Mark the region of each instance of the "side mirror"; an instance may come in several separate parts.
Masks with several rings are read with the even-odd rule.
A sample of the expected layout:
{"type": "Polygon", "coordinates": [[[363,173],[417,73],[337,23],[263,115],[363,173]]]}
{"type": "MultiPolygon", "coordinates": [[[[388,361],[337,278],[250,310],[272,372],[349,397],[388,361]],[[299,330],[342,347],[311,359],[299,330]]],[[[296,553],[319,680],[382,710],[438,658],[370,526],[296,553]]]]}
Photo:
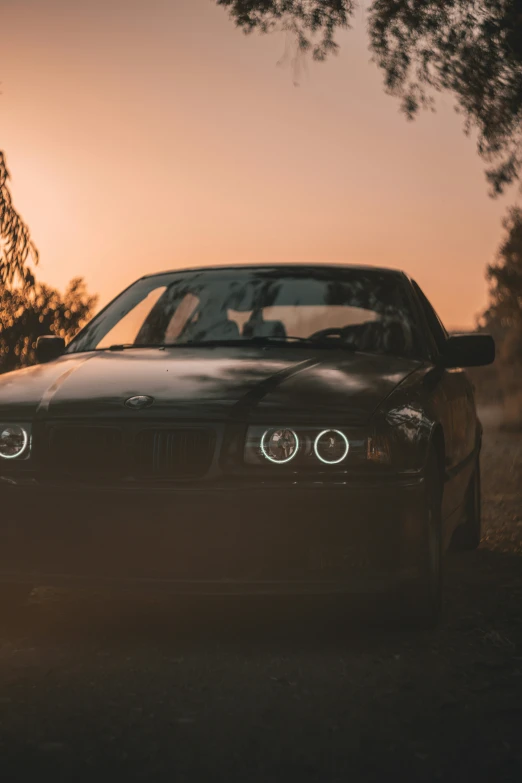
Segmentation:
{"type": "Polygon", "coordinates": [[[65,341],[63,338],[52,335],[46,335],[38,338],[36,346],[36,356],[39,363],[46,363],[58,358],[65,352],[65,341]]]}
{"type": "Polygon", "coordinates": [[[446,342],[442,354],[442,362],[444,366],[448,368],[485,366],[493,363],[495,359],[495,344],[494,340],[490,335],[473,333],[471,334],[462,334],[450,336],[446,342]]]}

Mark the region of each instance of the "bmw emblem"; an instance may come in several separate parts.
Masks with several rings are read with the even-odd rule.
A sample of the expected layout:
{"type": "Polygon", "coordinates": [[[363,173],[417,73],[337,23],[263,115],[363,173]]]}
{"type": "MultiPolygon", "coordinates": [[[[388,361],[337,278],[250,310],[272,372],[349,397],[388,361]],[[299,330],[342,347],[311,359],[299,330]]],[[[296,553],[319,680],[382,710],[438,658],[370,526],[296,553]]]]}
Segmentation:
{"type": "Polygon", "coordinates": [[[138,396],[133,396],[124,401],[125,406],[131,409],[135,410],[139,410],[150,407],[154,403],[154,398],[146,395],[136,395],[138,396]]]}

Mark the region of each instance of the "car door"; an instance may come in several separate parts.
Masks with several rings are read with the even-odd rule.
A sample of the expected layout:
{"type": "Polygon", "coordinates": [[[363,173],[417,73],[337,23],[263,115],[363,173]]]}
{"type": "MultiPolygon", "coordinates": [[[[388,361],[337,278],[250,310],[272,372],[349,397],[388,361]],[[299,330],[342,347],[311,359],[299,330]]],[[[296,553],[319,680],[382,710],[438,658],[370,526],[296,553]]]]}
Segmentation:
{"type": "MultiPolygon", "coordinates": [[[[438,390],[440,397],[440,412],[444,431],[446,451],[446,479],[443,510],[445,517],[449,517],[460,509],[465,499],[466,492],[474,466],[473,456],[475,452],[477,441],[477,418],[472,385],[468,375],[463,368],[446,368],[442,372],[438,390]]],[[[441,351],[449,335],[431,304],[418,285],[413,283],[416,292],[438,351],[441,351]]]]}

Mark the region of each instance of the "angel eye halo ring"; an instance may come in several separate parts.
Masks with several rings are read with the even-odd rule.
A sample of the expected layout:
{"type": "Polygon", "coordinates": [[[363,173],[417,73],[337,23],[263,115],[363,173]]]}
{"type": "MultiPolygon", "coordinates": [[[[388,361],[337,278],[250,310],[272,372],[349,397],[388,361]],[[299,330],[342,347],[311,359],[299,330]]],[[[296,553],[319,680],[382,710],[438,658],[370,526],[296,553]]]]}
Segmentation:
{"type": "Polygon", "coordinates": [[[23,427],[17,424],[9,424],[4,426],[0,426],[0,457],[4,459],[15,459],[23,455],[27,448],[29,441],[28,433],[23,427]]]}
{"type": "Polygon", "coordinates": [[[289,462],[297,455],[299,448],[299,439],[297,435],[293,430],[285,428],[265,430],[261,440],[260,445],[261,451],[264,457],[271,462],[277,464],[284,464],[289,462]]]}
{"type": "Polygon", "coordinates": [[[318,460],[325,464],[333,465],[338,464],[344,460],[348,454],[349,450],[349,442],[347,437],[340,430],[329,429],[321,431],[314,441],[314,452],[318,460]]]}

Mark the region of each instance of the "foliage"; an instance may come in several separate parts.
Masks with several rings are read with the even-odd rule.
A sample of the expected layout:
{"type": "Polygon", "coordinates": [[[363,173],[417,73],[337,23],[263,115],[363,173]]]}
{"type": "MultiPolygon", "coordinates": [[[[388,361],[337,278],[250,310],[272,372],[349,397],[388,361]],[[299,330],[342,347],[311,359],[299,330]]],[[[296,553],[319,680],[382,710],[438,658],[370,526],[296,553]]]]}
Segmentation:
{"type": "Polygon", "coordinates": [[[522,209],[517,207],[510,210],[508,216],[502,223],[507,234],[500,247],[495,261],[488,267],[487,276],[490,282],[490,305],[483,317],[483,323],[501,335],[505,335],[503,357],[504,361],[522,363],[522,209]]]}
{"type": "Polygon", "coordinates": [[[37,338],[42,335],[53,334],[63,337],[68,342],[90,317],[97,301],[97,297],[88,294],[83,278],[75,278],[69,284],[64,294],[44,284],[35,282],[34,287],[0,288],[0,298],[2,305],[0,311],[0,373],[10,371],[34,363],[37,338]]]}
{"type": "Polygon", "coordinates": [[[217,0],[218,5],[226,6],[238,26],[248,33],[256,29],[266,33],[278,28],[293,31],[296,35],[299,47],[303,51],[312,50],[313,58],[320,61],[324,60],[328,54],[337,50],[334,35],[337,28],[348,26],[348,21],[355,8],[355,0],[217,0]]]}
{"type": "Polygon", "coordinates": [[[490,284],[490,302],[488,308],[479,320],[479,330],[491,333],[495,339],[497,347],[497,360],[493,366],[477,369],[471,373],[477,385],[479,396],[484,402],[493,403],[503,402],[505,425],[521,427],[522,421],[522,209],[512,208],[504,222],[506,234],[501,244],[494,262],[488,267],[487,274],[490,284]]]}
{"type": "Polygon", "coordinates": [[[38,252],[31,238],[29,229],[15,209],[8,186],[9,174],[6,166],[4,153],[0,151],[0,374],[34,363],[37,338],[42,335],[55,334],[70,340],[89,318],[97,301],[97,297],[89,295],[82,278],[75,278],[69,284],[64,295],[52,288],[35,280],[30,263],[38,264],[38,252]]]}
{"type": "MultiPolygon", "coordinates": [[[[478,134],[478,151],[487,164],[486,173],[494,195],[501,193],[507,185],[518,179],[522,163],[522,0],[373,0],[368,7],[368,25],[370,45],[374,60],[383,69],[386,90],[400,99],[403,110],[411,119],[421,107],[433,107],[433,93],[447,90],[454,96],[457,109],[464,114],[466,131],[476,130],[478,134]]],[[[301,50],[312,50],[314,58],[321,60],[338,49],[334,39],[337,30],[348,26],[356,7],[356,0],[217,0],[218,4],[226,7],[238,26],[246,32],[257,30],[267,32],[277,27],[294,30],[301,50]]]]}
{"type": "Polygon", "coordinates": [[[10,192],[8,187],[9,173],[6,166],[4,153],[0,151],[0,287],[11,284],[18,279],[25,285],[34,285],[34,277],[27,263],[31,259],[34,264],[38,264],[38,252],[31,238],[30,231],[13,206],[10,192]]]}

